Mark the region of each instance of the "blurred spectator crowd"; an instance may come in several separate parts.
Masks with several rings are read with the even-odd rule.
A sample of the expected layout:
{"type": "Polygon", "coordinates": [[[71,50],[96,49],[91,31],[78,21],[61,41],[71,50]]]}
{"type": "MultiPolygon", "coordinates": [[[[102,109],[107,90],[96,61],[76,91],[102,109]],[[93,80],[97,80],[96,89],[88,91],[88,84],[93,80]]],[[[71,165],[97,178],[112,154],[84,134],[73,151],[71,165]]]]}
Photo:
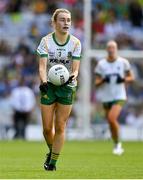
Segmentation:
{"type": "MultiPolygon", "coordinates": [[[[35,54],[35,50],[42,36],[43,36],[52,31],[51,22],[51,16],[56,8],[68,8],[72,13],[72,18],[73,24],[70,32],[80,39],[83,44],[84,40],[84,26],[83,11],[84,9],[83,0],[0,0],[0,95],[2,107],[5,108],[2,100],[7,98],[11,92],[13,88],[17,87],[19,82],[19,77],[24,77],[25,81],[25,85],[29,86],[33,91],[39,103],[39,93],[38,62],[35,54]]],[[[143,0],[92,0],[92,23],[91,27],[92,31],[92,48],[101,49],[105,48],[106,42],[110,39],[115,39],[118,43],[120,49],[143,50],[143,0]]],[[[133,65],[139,82],[132,86],[129,90],[129,95],[132,102],[136,102],[135,100],[138,99],[142,101],[143,97],[143,86],[140,81],[143,77],[143,62],[137,62],[133,65]]],[[[127,122],[132,123],[129,116],[127,122]]],[[[132,104],[134,107],[134,103],[130,103],[132,104]]]]}
{"type": "Polygon", "coordinates": [[[132,49],[143,50],[143,39],[142,35],[143,29],[143,1],[141,0],[93,0],[94,4],[93,3],[92,17],[93,21],[92,24],[93,38],[92,36],[93,43],[93,47],[98,48],[104,48],[105,44],[106,41],[110,39],[114,39],[118,42],[120,50],[121,49],[132,49]]]}

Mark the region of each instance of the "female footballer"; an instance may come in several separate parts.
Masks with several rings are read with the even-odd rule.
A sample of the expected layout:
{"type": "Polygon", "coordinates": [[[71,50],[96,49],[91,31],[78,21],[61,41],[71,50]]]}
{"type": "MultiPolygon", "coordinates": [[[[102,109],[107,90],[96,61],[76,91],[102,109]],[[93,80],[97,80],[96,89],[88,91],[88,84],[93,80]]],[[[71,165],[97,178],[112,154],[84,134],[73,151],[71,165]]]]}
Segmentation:
{"type": "Polygon", "coordinates": [[[118,118],[122,109],[123,106],[126,101],[126,89],[125,84],[133,81],[134,80],[134,76],[131,70],[131,67],[128,60],[118,56],[118,54],[117,49],[118,51],[117,43],[114,41],[109,41],[107,44],[107,58],[100,60],[95,69],[96,79],[95,78],[95,83],[98,88],[99,85],[99,91],[101,96],[101,100],[103,104],[108,122],[110,127],[112,138],[115,144],[113,151],[113,154],[120,155],[124,152],[124,150],[120,141],[119,136],[119,127],[118,118]]]}
{"type": "Polygon", "coordinates": [[[41,109],[43,128],[43,134],[49,149],[49,153],[44,164],[45,170],[51,171],[56,170],[56,163],[64,143],[65,135],[65,130],[66,124],[70,114],[72,108],[73,100],[76,89],[77,83],[76,78],[77,80],[79,70],[81,54],[81,45],[79,40],[68,32],[71,25],[71,14],[68,10],[64,9],[57,9],[54,13],[52,17],[52,24],[55,31],[43,37],[37,49],[37,52],[39,56],[39,74],[41,82],[40,88],[41,94],[41,109]],[[56,64],[64,64],[67,68],[73,80],[67,84],[60,86],[56,86],[48,81],[48,72],[50,68],[56,64]]]}

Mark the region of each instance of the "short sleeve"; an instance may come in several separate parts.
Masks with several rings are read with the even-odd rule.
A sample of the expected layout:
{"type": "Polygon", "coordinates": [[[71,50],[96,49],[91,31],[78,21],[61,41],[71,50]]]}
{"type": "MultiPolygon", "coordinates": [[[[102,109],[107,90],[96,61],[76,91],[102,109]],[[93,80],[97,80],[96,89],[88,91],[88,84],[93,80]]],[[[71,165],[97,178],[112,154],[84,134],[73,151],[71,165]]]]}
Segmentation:
{"type": "Polygon", "coordinates": [[[75,48],[72,55],[72,59],[75,60],[80,60],[81,58],[81,45],[80,41],[78,41],[75,46],[75,48]]]}
{"type": "Polygon", "coordinates": [[[131,70],[131,66],[128,60],[125,60],[124,63],[124,67],[125,71],[130,71],[131,70]]]}
{"type": "Polygon", "coordinates": [[[95,74],[98,75],[102,76],[103,75],[103,71],[100,63],[98,61],[98,63],[95,68],[94,71],[95,74]]]}
{"type": "Polygon", "coordinates": [[[37,54],[41,57],[48,57],[48,51],[46,43],[44,38],[43,37],[37,49],[37,54]]]}

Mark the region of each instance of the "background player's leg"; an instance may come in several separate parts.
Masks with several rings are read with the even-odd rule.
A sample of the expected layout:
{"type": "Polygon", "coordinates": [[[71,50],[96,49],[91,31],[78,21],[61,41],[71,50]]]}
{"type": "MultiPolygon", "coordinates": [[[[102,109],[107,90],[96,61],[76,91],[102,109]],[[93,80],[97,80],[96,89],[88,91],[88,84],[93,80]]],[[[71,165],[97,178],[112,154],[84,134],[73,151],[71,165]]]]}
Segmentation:
{"type": "Polygon", "coordinates": [[[109,111],[108,110],[107,117],[110,127],[113,141],[114,141],[115,145],[113,149],[113,154],[120,155],[124,152],[124,148],[123,150],[122,145],[120,141],[119,132],[119,127],[118,118],[122,109],[122,106],[118,104],[114,104],[116,105],[113,105],[109,111]]]}
{"type": "Polygon", "coordinates": [[[110,110],[108,110],[106,114],[108,122],[110,126],[112,137],[114,142],[117,143],[119,142],[119,127],[118,118],[120,114],[122,109],[121,105],[117,104],[116,104],[112,106],[110,110]]]}
{"type": "Polygon", "coordinates": [[[65,135],[65,131],[66,123],[69,117],[72,107],[72,105],[63,105],[59,103],[57,103],[56,110],[55,128],[55,133],[53,145],[52,150],[52,154],[50,164],[54,165],[55,166],[57,160],[64,143],[65,135]]]}
{"type": "Polygon", "coordinates": [[[51,153],[52,147],[54,136],[54,119],[53,119],[54,117],[55,103],[51,105],[45,105],[41,104],[41,112],[42,116],[43,130],[43,134],[45,139],[51,153]]]}

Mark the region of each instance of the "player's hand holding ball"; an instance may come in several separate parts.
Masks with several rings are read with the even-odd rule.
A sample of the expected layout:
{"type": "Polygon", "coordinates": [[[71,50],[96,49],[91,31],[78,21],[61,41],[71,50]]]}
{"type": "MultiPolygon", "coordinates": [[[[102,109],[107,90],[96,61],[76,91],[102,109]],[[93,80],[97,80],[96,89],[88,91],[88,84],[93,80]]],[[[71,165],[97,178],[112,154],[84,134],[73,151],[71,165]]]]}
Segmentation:
{"type": "Polygon", "coordinates": [[[39,87],[40,91],[46,93],[48,90],[48,84],[49,83],[46,82],[42,83],[39,87]]]}
{"type": "Polygon", "coordinates": [[[66,84],[70,83],[74,80],[76,80],[78,76],[78,72],[76,71],[74,72],[70,75],[69,79],[66,84]]]}
{"type": "Polygon", "coordinates": [[[71,75],[68,80],[65,84],[67,84],[71,83],[74,79],[74,75],[71,75]]]}
{"type": "Polygon", "coordinates": [[[78,76],[78,72],[76,71],[72,73],[70,77],[71,78],[72,76],[72,80],[76,80],[78,76]]]}

